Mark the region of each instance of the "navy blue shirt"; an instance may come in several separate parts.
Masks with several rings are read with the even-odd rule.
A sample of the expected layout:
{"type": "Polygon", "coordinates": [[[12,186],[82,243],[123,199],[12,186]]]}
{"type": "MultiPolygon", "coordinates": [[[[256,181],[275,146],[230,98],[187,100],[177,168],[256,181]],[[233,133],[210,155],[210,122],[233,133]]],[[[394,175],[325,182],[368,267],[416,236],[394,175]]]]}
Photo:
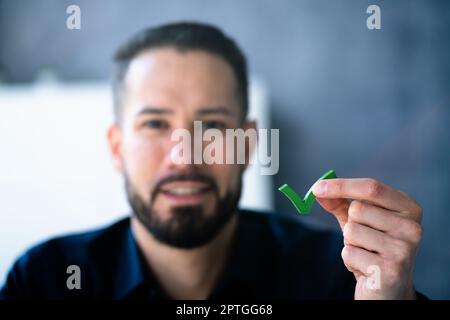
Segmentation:
{"type": "MultiPolygon", "coordinates": [[[[355,277],[345,267],[341,258],[343,243],[342,234],[335,232],[315,230],[300,223],[297,218],[274,214],[268,214],[241,210],[239,214],[238,225],[226,271],[209,298],[213,299],[258,298],[323,299],[353,299],[355,287],[355,277]]],[[[167,299],[150,269],[144,260],[131,231],[129,218],[125,218],[107,227],[89,232],[56,238],[35,246],[18,259],[7,276],[7,280],[0,292],[0,299],[167,299]],[[66,282],[71,273],[66,273],[69,265],[78,265],[81,272],[81,289],[68,289],[66,282]]]]}

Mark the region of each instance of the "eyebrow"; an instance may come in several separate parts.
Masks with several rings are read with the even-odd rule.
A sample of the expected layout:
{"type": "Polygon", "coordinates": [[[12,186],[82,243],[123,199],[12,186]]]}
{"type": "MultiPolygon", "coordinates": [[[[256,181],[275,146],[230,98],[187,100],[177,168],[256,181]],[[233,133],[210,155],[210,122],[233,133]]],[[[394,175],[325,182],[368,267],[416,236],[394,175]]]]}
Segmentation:
{"type": "MultiPolygon", "coordinates": [[[[232,116],[232,112],[228,109],[222,106],[218,106],[220,107],[208,107],[200,109],[195,112],[196,115],[202,115],[200,116],[209,115],[220,114],[228,116],[232,116]]],[[[168,114],[172,114],[175,112],[174,111],[168,108],[159,107],[147,106],[143,108],[136,114],[138,116],[148,114],[154,114],[159,115],[168,114]]]]}
{"type": "Polygon", "coordinates": [[[224,107],[218,106],[220,107],[209,107],[201,109],[196,111],[196,115],[201,115],[222,114],[228,116],[232,116],[232,114],[230,110],[224,107]]]}
{"type": "Polygon", "coordinates": [[[136,114],[138,116],[148,114],[159,114],[157,115],[166,114],[172,114],[174,113],[171,109],[158,107],[147,106],[142,109],[136,114]]]}

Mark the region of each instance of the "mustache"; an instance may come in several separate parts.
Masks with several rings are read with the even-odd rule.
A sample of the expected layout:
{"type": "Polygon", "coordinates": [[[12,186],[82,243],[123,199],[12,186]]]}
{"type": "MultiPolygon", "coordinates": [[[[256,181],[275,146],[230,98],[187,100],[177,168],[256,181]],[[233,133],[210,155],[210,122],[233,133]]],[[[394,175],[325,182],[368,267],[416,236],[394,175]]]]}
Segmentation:
{"type": "Polygon", "coordinates": [[[207,184],[207,188],[211,188],[214,192],[218,190],[217,184],[213,178],[207,175],[197,172],[186,172],[184,173],[174,173],[167,176],[158,181],[154,188],[153,194],[155,195],[157,192],[161,191],[163,186],[168,183],[180,181],[194,181],[201,182],[207,184]]]}

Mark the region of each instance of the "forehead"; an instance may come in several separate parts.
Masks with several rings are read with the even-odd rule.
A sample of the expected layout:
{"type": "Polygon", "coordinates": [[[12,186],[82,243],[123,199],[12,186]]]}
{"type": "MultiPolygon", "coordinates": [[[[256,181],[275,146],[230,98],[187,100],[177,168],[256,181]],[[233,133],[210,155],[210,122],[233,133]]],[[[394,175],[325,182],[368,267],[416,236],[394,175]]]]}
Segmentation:
{"type": "Polygon", "coordinates": [[[221,105],[232,108],[233,113],[238,113],[237,89],[237,83],[231,66],[219,56],[200,50],[193,50],[181,51],[174,48],[169,47],[147,50],[142,52],[131,61],[124,80],[126,91],[125,106],[135,105],[150,104],[162,107],[184,107],[193,108],[208,105],[221,105]]]}

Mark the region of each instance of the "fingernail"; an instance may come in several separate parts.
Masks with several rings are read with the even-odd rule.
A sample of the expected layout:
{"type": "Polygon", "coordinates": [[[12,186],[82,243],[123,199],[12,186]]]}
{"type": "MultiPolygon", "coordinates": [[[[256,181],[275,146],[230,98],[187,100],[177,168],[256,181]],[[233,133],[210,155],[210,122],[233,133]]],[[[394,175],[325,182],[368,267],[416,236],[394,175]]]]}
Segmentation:
{"type": "Polygon", "coordinates": [[[313,188],[313,191],[314,195],[318,196],[323,195],[326,193],[327,186],[327,182],[322,180],[317,182],[316,183],[313,188]]]}

